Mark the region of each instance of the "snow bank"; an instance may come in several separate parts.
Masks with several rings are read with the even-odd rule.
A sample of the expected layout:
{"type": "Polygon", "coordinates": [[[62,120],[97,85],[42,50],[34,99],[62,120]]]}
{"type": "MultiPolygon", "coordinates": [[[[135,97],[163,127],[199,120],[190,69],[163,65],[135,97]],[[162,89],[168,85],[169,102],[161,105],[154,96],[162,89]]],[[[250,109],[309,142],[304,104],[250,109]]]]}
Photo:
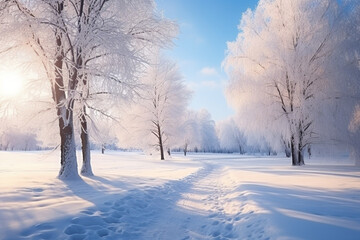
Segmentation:
{"type": "Polygon", "coordinates": [[[357,239],[360,235],[360,169],[347,165],[320,165],[318,161],[313,165],[294,167],[289,166],[289,159],[232,155],[206,154],[191,155],[185,158],[176,155],[166,161],[161,161],[139,153],[108,152],[104,155],[93,152],[93,168],[96,176],[76,181],[62,181],[56,178],[59,165],[59,152],[0,152],[0,239],[193,239],[357,239]]]}

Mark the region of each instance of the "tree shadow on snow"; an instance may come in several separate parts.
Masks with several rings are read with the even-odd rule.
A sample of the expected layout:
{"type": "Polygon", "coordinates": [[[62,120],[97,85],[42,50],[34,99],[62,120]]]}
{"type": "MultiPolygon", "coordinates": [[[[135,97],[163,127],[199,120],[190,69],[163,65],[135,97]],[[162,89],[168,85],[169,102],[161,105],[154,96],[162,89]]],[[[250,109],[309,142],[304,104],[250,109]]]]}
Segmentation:
{"type": "Polygon", "coordinates": [[[274,230],[280,235],[279,238],[293,239],[357,239],[360,235],[360,191],[357,189],[348,189],[340,191],[310,190],[295,188],[294,189],[247,183],[240,186],[237,190],[239,192],[245,191],[249,193],[248,198],[261,209],[260,214],[273,227],[277,226],[281,228],[274,230]]]}
{"type": "Polygon", "coordinates": [[[360,167],[351,166],[337,165],[310,165],[312,164],[301,166],[280,166],[278,169],[274,164],[270,164],[269,167],[263,166],[262,167],[256,166],[252,166],[252,165],[244,167],[245,166],[237,167],[233,167],[243,171],[266,173],[283,176],[290,175],[288,176],[301,175],[323,175],[330,176],[349,177],[356,178],[360,180],[360,167]]]}
{"type": "MultiPolygon", "coordinates": [[[[200,180],[206,177],[214,171],[215,165],[205,163],[202,169],[182,179],[170,181],[158,186],[150,187],[143,183],[153,180],[145,178],[123,177],[114,179],[97,176],[83,179],[79,181],[63,181],[67,189],[73,193],[68,198],[78,197],[90,202],[93,206],[84,208],[81,212],[76,212],[71,216],[58,218],[51,216],[49,221],[26,228],[13,238],[5,236],[5,239],[130,239],[177,239],[181,240],[194,239],[272,239],[281,238],[322,239],[356,239],[360,234],[360,191],[356,189],[348,189],[341,191],[312,190],[300,188],[285,188],[255,183],[242,184],[226,195],[222,195],[221,191],[215,194],[211,186],[199,188],[192,190],[200,180]],[[212,208],[203,208],[207,203],[212,203],[212,208]],[[118,193],[114,193],[110,188],[120,189],[118,193]],[[191,196],[186,194],[192,191],[191,196]]],[[[287,171],[273,172],[275,174],[295,174],[292,170],[287,171]]],[[[297,174],[317,174],[315,169],[311,169],[315,173],[299,172],[297,174]]],[[[251,171],[266,171],[260,167],[251,171]]],[[[355,175],[350,170],[344,174],[355,175]]]]}
{"type": "MultiPolygon", "coordinates": [[[[169,215],[180,220],[184,225],[178,229],[187,229],[186,222],[193,218],[197,218],[201,221],[210,221],[217,216],[204,216],[200,213],[194,211],[190,212],[186,211],[177,205],[178,200],[182,198],[182,193],[185,193],[192,187],[194,180],[199,180],[207,176],[214,169],[209,165],[205,165],[205,167],[183,179],[177,180],[169,181],[162,185],[158,186],[143,188],[131,183],[137,183],[146,182],[146,178],[138,178],[124,177],[118,182],[102,177],[94,177],[86,178],[76,181],[63,181],[65,185],[72,194],[68,196],[69,198],[78,197],[90,202],[93,206],[85,208],[81,212],[77,212],[72,216],[58,218],[51,216],[47,222],[37,224],[23,230],[18,235],[10,236],[4,239],[121,239],[148,239],[149,235],[153,239],[161,239],[160,235],[162,226],[157,225],[162,218],[169,215]],[[119,193],[107,192],[103,185],[109,185],[115,187],[122,187],[124,191],[119,193]],[[87,183],[92,180],[91,184],[87,183]]],[[[220,236],[220,233],[216,231],[212,233],[214,237],[220,236]]]]}

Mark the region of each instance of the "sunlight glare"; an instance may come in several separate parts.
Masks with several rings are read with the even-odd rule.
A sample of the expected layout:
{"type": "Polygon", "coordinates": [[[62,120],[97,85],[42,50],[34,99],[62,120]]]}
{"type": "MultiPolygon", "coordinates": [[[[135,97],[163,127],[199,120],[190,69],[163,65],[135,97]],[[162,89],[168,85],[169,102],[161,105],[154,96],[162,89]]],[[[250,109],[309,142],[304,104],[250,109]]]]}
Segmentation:
{"type": "Polygon", "coordinates": [[[0,76],[0,95],[4,97],[14,97],[18,95],[21,91],[23,86],[23,82],[22,77],[19,73],[15,72],[7,72],[5,73],[1,73],[0,76]]]}

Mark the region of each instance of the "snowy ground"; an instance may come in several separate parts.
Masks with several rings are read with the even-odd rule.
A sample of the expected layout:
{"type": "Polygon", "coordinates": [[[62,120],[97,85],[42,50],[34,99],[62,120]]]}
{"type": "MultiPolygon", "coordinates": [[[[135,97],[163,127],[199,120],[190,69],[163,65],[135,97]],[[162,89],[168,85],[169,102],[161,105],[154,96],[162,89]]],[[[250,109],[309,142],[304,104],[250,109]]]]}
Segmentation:
{"type": "Polygon", "coordinates": [[[59,167],[59,153],[37,152],[0,152],[0,239],[151,239],[180,240],[195,239],[360,239],[360,169],[347,165],[342,162],[332,165],[328,162],[308,161],[308,165],[300,167],[290,167],[290,159],[231,155],[191,155],[187,157],[175,156],[166,161],[160,161],[138,153],[109,152],[104,155],[93,153],[93,167],[96,177],[84,178],[80,181],[63,182],[56,178],[59,167]]]}

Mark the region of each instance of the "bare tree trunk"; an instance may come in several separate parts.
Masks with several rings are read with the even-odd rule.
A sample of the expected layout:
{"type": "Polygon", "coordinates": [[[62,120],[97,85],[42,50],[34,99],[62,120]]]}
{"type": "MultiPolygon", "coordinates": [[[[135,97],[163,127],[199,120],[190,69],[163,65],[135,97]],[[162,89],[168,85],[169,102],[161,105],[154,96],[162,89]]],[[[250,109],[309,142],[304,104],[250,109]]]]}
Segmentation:
{"type": "Polygon", "coordinates": [[[304,133],[302,128],[303,126],[302,127],[302,123],[300,120],[299,127],[299,135],[298,152],[298,165],[305,165],[304,161],[303,150],[304,146],[303,145],[303,137],[304,133]]]}
{"type": "Polygon", "coordinates": [[[186,142],[183,150],[184,152],[184,156],[188,155],[187,154],[187,151],[188,145],[186,142]]]}
{"type": "Polygon", "coordinates": [[[69,112],[69,120],[68,118],[69,123],[65,126],[62,118],[59,119],[59,126],[61,141],[61,166],[58,177],[61,179],[74,179],[79,178],[77,168],[78,170],[76,155],[76,148],[74,136],[73,121],[72,122],[73,117],[71,111],[67,111],[69,112]]]}
{"type": "Polygon", "coordinates": [[[292,155],[290,144],[284,140],[283,141],[285,152],[285,154],[287,158],[291,157],[291,153],[292,155]]]}
{"type": "Polygon", "coordinates": [[[157,124],[158,136],[159,146],[160,150],[161,160],[164,160],[164,151],[162,137],[161,129],[159,124],[157,124]]]}
{"type": "MultiPolygon", "coordinates": [[[[56,50],[57,54],[54,62],[55,68],[55,84],[52,85],[53,98],[57,106],[57,113],[59,120],[59,129],[61,141],[61,165],[58,177],[61,179],[75,179],[79,178],[78,171],[77,161],[76,156],[76,148],[74,136],[73,113],[73,101],[67,102],[66,99],[63,74],[63,67],[65,55],[64,50],[62,39],[63,37],[62,33],[59,29],[55,31],[56,43],[56,50]]],[[[57,2],[57,10],[60,15],[63,10],[64,6],[64,2],[57,2]]]]}
{"type": "Polygon", "coordinates": [[[296,165],[305,165],[304,159],[303,148],[302,144],[303,143],[299,142],[298,151],[298,164],[296,165]]]}
{"type": "Polygon", "coordinates": [[[351,156],[354,160],[355,162],[355,166],[360,166],[360,148],[356,148],[354,146],[351,152],[351,156]]]}
{"type": "Polygon", "coordinates": [[[303,151],[301,150],[299,150],[298,155],[298,165],[305,165],[304,160],[303,151]]]}
{"type": "Polygon", "coordinates": [[[359,150],[353,150],[356,151],[352,153],[354,157],[355,161],[355,166],[360,166],[360,154],[359,150]]]}
{"type": "Polygon", "coordinates": [[[292,164],[293,166],[297,166],[304,165],[303,147],[302,144],[302,134],[300,130],[299,134],[299,138],[296,145],[295,141],[295,137],[293,134],[291,137],[291,148],[292,164]]]}
{"type": "MultiPolygon", "coordinates": [[[[94,175],[92,171],[91,163],[90,144],[89,137],[89,133],[86,116],[86,108],[87,107],[83,106],[83,112],[80,118],[81,126],[81,134],[80,134],[82,146],[82,157],[83,159],[81,171],[81,175],[86,176],[92,176],[94,175]]],[[[73,69],[73,75],[72,80],[75,84],[78,81],[82,80],[83,86],[86,91],[82,92],[81,95],[82,97],[87,98],[89,93],[88,84],[88,80],[87,75],[84,71],[85,66],[83,66],[84,61],[83,56],[83,49],[81,44],[76,48],[75,61],[75,65],[73,69]]],[[[77,28],[79,35],[81,35],[82,30],[82,24],[87,17],[84,11],[84,7],[85,3],[84,0],[82,0],[78,3],[80,3],[78,15],[78,23],[77,28]]]]}
{"type": "Polygon", "coordinates": [[[85,114],[85,108],[84,110],[84,114],[81,118],[81,135],[82,149],[82,153],[83,161],[81,171],[81,175],[86,176],[92,176],[94,175],[92,171],[91,163],[90,146],[89,135],[88,131],[87,122],[85,114]]]}
{"type": "Polygon", "coordinates": [[[291,138],[291,143],[290,141],[291,149],[292,165],[295,166],[296,166],[298,161],[297,160],[297,156],[298,156],[296,147],[294,135],[292,133],[291,138]]]}
{"type": "MultiPolygon", "coordinates": [[[[164,158],[164,151],[162,143],[161,143],[160,148],[161,161],[162,160],[166,160],[164,158]]],[[[158,140],[161,142],[161,138],[158,140]]]]}
{"type": "Polygon", "coordinates": [[[105,144],[102,144],[101,151],[103,155],[105,152],[105,144]]]}

